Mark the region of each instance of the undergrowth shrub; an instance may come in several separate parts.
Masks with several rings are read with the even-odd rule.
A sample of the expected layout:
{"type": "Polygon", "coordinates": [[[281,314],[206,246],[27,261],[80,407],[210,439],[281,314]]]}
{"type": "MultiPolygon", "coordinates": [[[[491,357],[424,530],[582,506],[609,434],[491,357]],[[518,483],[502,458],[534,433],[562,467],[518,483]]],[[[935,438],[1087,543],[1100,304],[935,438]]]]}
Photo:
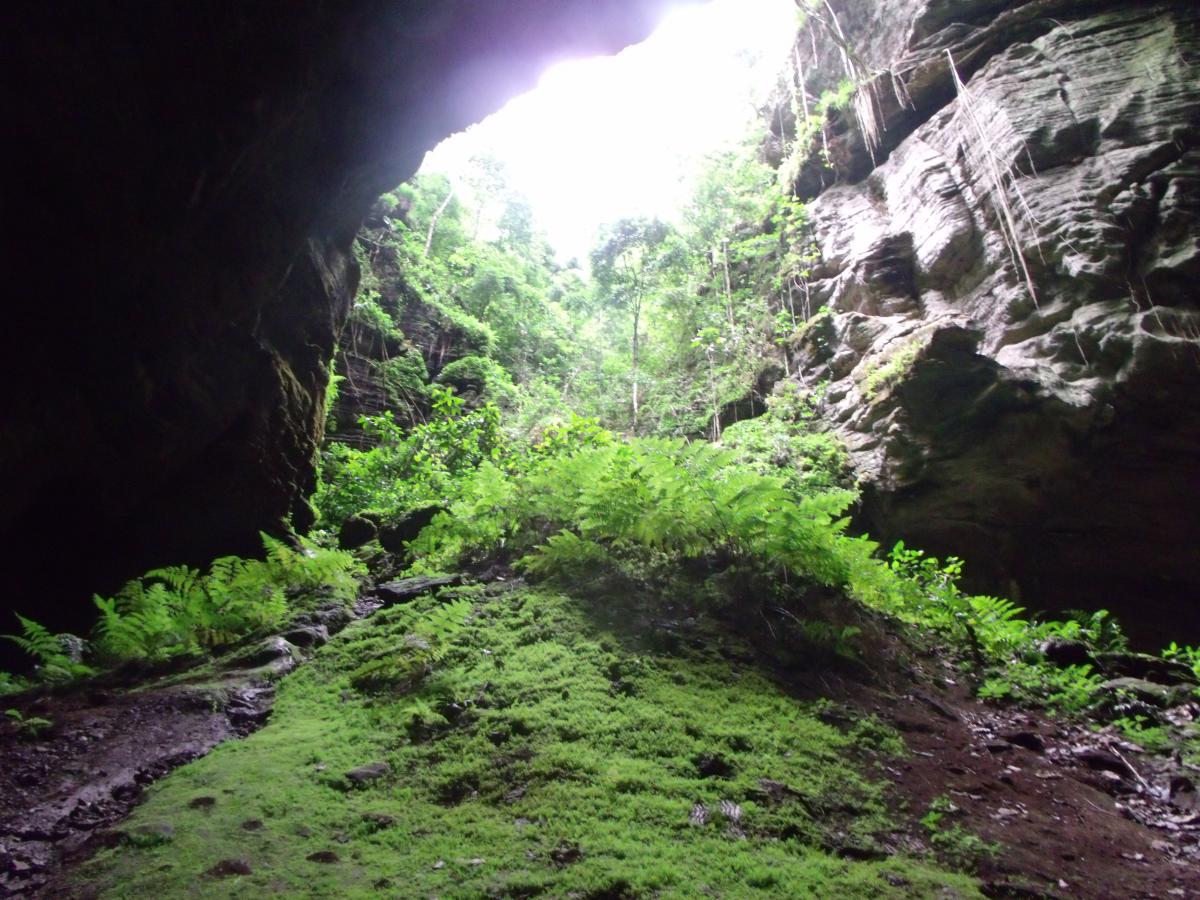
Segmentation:
{"type": "Polygon", "coordinates": [[[476,471],[449,514],[439,516],[411,546],[419,570],[431,570],[502,552],[519,558],[518,565],[544,579],[659,553],[676,563],[721,553],[745,566],[763,566],[775,572],[789,571],[825,584],[844,586],[866,598],[878,591],[889,570],[872,557],[876,544],[844,534],[849,520],[840,517],[854,500],[852,491],[833,491],[801,496],[788,488],[785,478],[763,474],[738,461],[732,451],[702,443],[647,438],[534,457],[514,472],[487,465],[476,471]]]}
{"type": "MultiPolygon", "coordinates": [[[[56,634],[34,620],[15,614],[23,629],[22,635],[3,635],[4,639],[11,641],[36,661],[35,677],[42,683],[59,684],[93,674],[95,670],[83,663],[71,649],[79,646],[79,640],[70,634],[56,634]]],[[[5,693],[23,689],[26,685],[22,680],[5,673],[0,673],[0,685],[5,693]]]]}
{"type": "MultiPolygon", "coordinates": [[[[4,635],[37,661],[36,677],[39,682],[55,684],[94,674],[97,670],[79,660],[85,647],[97,663],[108,664],[137,659],[155,661],[207,651],[263,628],[282,624],[298,597],[319,594],[322,599],[349,602],[357,592],[357,577],[365,573],[363,565],[347,552],[323,548],[301,538],[299,550],[263,534],[264,560],[225,557],[214,560],[206,573],[187,566],[161,567],[127,583],[114,597],[93,597],[100,615],[90,645],[71,635],[55,635],[37,622],[18,615],[23,635],[4,635]]],[[[19,680],[0,672],[0,686],[11,689],[24,686],[19,680]]]]}
{"type": "Polygon", "coordinates": [[[23,679],[5,671],[0,670],[0,696],[25,690],[27,686],[23,679]]]}
{"type": "Polygon", "coordinates": [[[489,357],[477,356],[466,356],[445,366],[436,378],[438,384],[453,387],[461,391],[473,390],[479,397],[492,402],[508,405],[515,401],[516,387],[507,371],[497,362],[489,357]]]}
{"type": "Polygon", "coordinates": [[[803,389],[791,382],[785,382],[767,399],[767,411],[763,415],[729,425],[722,434],[720,443],[736,452],[737,460],[764,474],[783,474],[790,488],[802,494],[854,488],[854,481],[849,455],[840,439],[822,428],[819,412],[825,389],[823,385],[814,390],[803,389]]]}
{"type": "Polygon", "coordinates": [[[335,528],[351,515],[369,508],[389,517],[425,502],[444,502],[458,495],[462,476],[486,460],[500,461],[508,444],[500,427],[500,411],[491,402],[471,411],[448,387],[431,386],[432,414],[430,421],[407,432],[390,413],[360,419],[366,438],[376,446],[360,451],[343,444],[334,444],[323,454],[322,477],[314,502],[323,523],[335,528]]]}
{"type": "Polygon", "coordinates": [[[363,574],[363,566],[349,553],[319,547],[305,540],[297,551],[281,541],[262,534],[265,556],[263,560],[223,557],[212,562],[206,575],[185,565],[156,569],[126,584],[114,598],[94,597],[101,616],[96,628],[96,651],[100,658],[110,661],[133,659],[161,659],[212,649],[253,631],[282,623],[289,611],[288,592],[322,591],[325,595],[348,603],[357,591],[355,576],[363,574]]]}

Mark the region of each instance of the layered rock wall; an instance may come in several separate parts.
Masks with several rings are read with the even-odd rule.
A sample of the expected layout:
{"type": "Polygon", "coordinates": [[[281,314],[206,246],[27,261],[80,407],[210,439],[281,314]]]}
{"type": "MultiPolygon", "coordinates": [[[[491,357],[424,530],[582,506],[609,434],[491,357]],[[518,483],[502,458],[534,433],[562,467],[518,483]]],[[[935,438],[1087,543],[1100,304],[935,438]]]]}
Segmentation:
{"type": "MultiPolygon", "coordinates": [[[[1149,639],[1152,628],[1200,639],[1200,126],[1200,9],[1193,2],[1085,3],[1050,0],[949,3],[913,0],[890,4],[832,3],[844,35],[874,80],[867,89],[880,131],[873,147],[850,111],[830,118],[818,151],[796,170],[796,192],[808,200],[817,261],[808,285],[811,309],[827,306],[831,314],[804,331],[792,347],[792,366],[810,384],[828,382],[829,419],[850,446],[866,485],[866,524],[880,536],[966,557],[975,588],[1004,592],[1037,608],[1110,607],[1149,639]]],[[[816,22],[797,42],[813,93],[841,78],[840,41],[816,22]]]]}

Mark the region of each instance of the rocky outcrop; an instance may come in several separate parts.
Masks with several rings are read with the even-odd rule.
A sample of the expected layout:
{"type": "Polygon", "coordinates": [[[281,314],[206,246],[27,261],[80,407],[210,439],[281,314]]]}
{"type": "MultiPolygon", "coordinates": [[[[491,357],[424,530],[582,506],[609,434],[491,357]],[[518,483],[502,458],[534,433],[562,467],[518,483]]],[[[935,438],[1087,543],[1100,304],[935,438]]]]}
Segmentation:
{"type": "Polygon", "coordinates": [[[304,526],[330,358],[359,276],[349,251],[360,221],[380,192],[410,176],[435,141],[478,119],[533,81],[547,63],[564,55],[611,51],[646,35],[656,18],[658,0],[522,0],[514,3],[357,1],[331,4],[133,4],[110,2],[16,5],[8,9],[6,35],[10,180],[5,202],[10,300],[4,313],[6,406],[0,425],[0,544],[6,552],[4,600],[57,626],[80,626],[91,590],[108,590],[150,566],[255,550],[258,529],[275,529],[288,516],[304,526]]]}
{"type": "MultiPolygon", "coordinates": [[[[856,64],[871,74],[868,116],[832,115],[812,157],[794,169],[797,195],[806,198],[818,257],[810,280],[811,308],[827,306],[831,314],[803,330],[791,348],[793,369],[811,384],[828,381],[828,417],[849,445],[866,485],[865,516],[874,533],[967,558],[974,588],[1006,593],[1035,608],[1110,607],[1143,637],[1200,638],[1200,453],[1200,43],[1200,10],[1191,2],[1141,3],[973,0],[966,3],[911,0],[892,4],[832,3],[856,64]],[[877,143],[863,137],[877,126],[877,143]]],[[[836,32],[815,23],[797,44],[814,94],[836,83],[845,68],[836,32]]]]}

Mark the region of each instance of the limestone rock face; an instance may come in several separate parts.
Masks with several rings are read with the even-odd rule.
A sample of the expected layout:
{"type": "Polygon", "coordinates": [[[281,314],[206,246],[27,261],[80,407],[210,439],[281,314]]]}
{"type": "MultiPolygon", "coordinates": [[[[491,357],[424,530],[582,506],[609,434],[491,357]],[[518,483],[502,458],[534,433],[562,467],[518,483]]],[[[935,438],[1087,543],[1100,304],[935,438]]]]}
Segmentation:
{"type": "Polygon", "coordinates": [[[613,51],[648,34],[664,4],[654,0],[520,0],[516,3],[350,0],[337,3],[18,3],[9,11],[6,42],[9,173],[4,200],[8,280],[4,327],[6,404],[0,423],[0,534],[7,582],[4,601],[57,627],[81,627],[93,590],[109,591],[148,567],[256,550],[258,529],[276,529],[286,516],[304,526],[330,358],[359,277],[350,252],[355,231],[376,197],[412,174],[427,149],[531,85],[548,63],[566,56],[613,51]]]}
{"type": "MultiPolygon", "coordinates": [[[[872,148],[851,114],[826,124],[827,149],[796,169],[796,192],[809,200],[817,262],[808,288],[810,309],[828,306],[832,316],[802,333],[791,348],[793,368],[810,384],[828,381],[828,417],[849,444],[866,484],[865,516],[879,536],[966,557],[975,588],[1007,593],[1035,608],[1110,607],[1135,631],[1200,637],[1200,251],[1200,8],[1190,1],[1151,3],[908,0],[889,4],[833,3],[848,38],[875,79],[870,90],[880,138],[872,148]]],[[[837,81],[836,45],[819,29],[798,43],[809,54],[810,90],[837,81]]]]}

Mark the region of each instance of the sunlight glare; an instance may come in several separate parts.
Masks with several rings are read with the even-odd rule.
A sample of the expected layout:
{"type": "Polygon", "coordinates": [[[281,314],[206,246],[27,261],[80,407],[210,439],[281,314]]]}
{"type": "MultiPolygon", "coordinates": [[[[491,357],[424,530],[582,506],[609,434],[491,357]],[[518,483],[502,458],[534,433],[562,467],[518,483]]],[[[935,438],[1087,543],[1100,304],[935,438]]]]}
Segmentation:
{"type": "Polygon", "coordinates": [[[461,178],[472,155],[493,155],[505,164],[511,185],[529,199],[536,221],[563,259],[585,257],[598,225],[631,215],[673,216],[687,196],[689,179],[699,160],[741,138],[784,63],[795,28],[795,6],[791,0],[715,0],[702,6],[681,7],[668,15],[649,39],[615,56],[563,62],[545,72],[536,89],[517,98],[480,124],[443,142],[426,157],[422,171],[446,173],[460,189],[470,192],[461,178]]]}

